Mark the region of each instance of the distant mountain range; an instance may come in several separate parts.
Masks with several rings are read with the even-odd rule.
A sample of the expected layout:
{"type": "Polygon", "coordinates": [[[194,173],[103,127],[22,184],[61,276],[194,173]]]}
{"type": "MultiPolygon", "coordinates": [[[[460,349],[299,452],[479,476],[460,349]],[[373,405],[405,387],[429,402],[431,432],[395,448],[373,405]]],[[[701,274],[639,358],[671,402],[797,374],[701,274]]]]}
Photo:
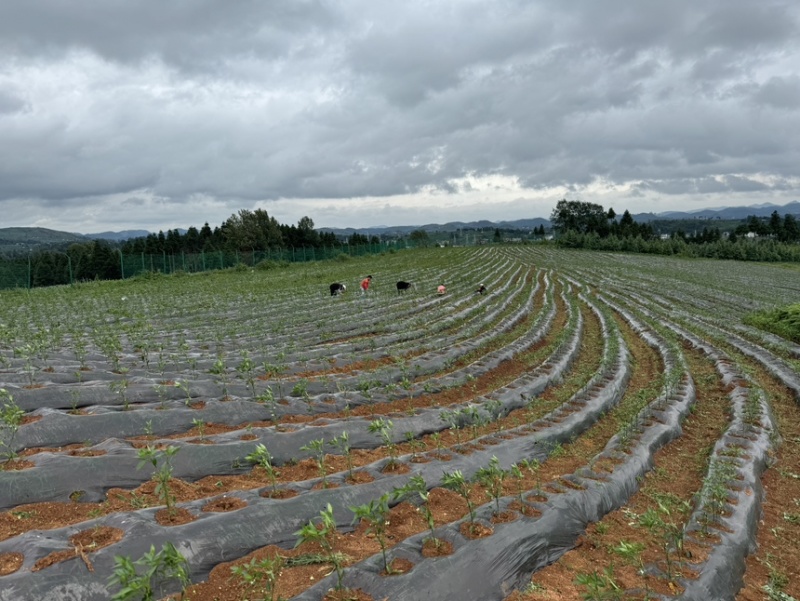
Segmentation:
{"type": "MultiPolygon", "coordinates": [[[[117,232],[109,231],[92,234],[86,234],[85,238],[114,241],[124,241],[129,239],[148,236],[150,232],[146,230],[125,230],[117,232]]],[[[185,233],[185,230],[181,230],[182,233],[185,233]]]]}
{"type": "MultiPolygon", "coordinates": [[[[321,231],[347,236],[357,233],[362,235],[407,234],[418,229],[428,232],[451,232],[461,230],[507,229],[512,230],[531,230],[541,225],[548,229],[551,225],[549,219],[533,218],[511,221],[492,222],[487,220],[470,222],[450,222],[443,224],[430,224],[410,226],[378,226],[363,228],[317,228],[321,231]]],[[[727,207],[686,212],[673,211],[655,214],[647,213],[632,214],[633,219],[640,223],[655,221],[690,220],[743,220],[749,216],[768,217],[775,211],[782,215],[789,213],[800,216],[800,201],[794,201],[784,205],[766,204],[737,207],[727,207]]]]}
{"type": "MultiPolygon", "coordinates": [[[[133,238],[147,236],[150,232],[143,230],[108,231],[84,235],[34,227],[0,228],[0,253],[23,253],[44,248],[61,248],[73,243],[83,243],[97,239],[119,242],[133,238]]],[[[449,232],[492,229],[529,231],[542,225],[546,228],[550,228],[550,220],[542,218],[531,218],[518,220],[493,222],[486,220],[467,222],[458,221],[441,224],[410,225],[402,226],[378,226],[363,228],[318,228],[319,231],[330,232],[340,236],[349,236],[355,233],[368,236],[377,235],[406,235],[416,230],[422,230],[428,232],[449,232]]],[[[639,223],[656,221],[709,220],[719,221],[742,220],[749,216],[768,217],[776,210],[780,215],[791,214],[800,217],[800,201],[794,201],[784,205],[777,205],[769,203],[739,207],[726,207],[685,212],[641,213],[632,215],[633,219],[639,223]]],[[[179,229],[182,234],[186,230],[179,229]]]]}
{"type": "Polygon", "coordinates": [[[769,217],[775,210],[782,216],[786,214],[800,215],[800,201],[794,201],[784,205],[777,205],[770,203],[739,207],[728,207],[687,212],[681,212],[673,211],[655,214],[649,213],[632,214],[633,219],[638,223],[660,220],[712,219],[717,220],[741,220],[753,215],[759,217],[769,217]]]}
{"type": "Polygon", "coordinates": [[[321,232],[331,232],[338,236],[349,236],[355,233],[362,235],[406,235],[414,231],[421,230],[429,232],[455,232],[461,230],[483,230],[496,228],[514,230],[531,230],[541,225],[549,227],[550,223],[548,219],[539,218],[523,219],[522,220],[493,222],[486,220],[467,222],[450,222],[443,224],[408,225],[402,226],[376,226],[364,228],[332,228],[324,227],[316,229],[321,232]]]}

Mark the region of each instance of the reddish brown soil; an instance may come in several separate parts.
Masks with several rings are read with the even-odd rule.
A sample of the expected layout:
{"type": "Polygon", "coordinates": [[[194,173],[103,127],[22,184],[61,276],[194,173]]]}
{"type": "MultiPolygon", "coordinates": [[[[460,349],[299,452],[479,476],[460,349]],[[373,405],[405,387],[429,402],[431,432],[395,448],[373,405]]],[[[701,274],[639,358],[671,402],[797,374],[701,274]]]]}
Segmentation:
{"type": "Polygon", "coordinates": [[[69,541],[73,545],[72,549],[53,552],[35,562],[32,571],[39,571],[56,563],[77,557],[81,558],[89,571],[95,571],[87,554],[91,553],[115,543],[121,540],[124,534],[122,530],[106,526],[97,527],[79,532],[70,537],[69,541]]]}
{"type": "Polygon", "coordinates": [[[439,557],[449,555],[453,553],[453,545],[448,541],[440,539],[434,539],[429,537],[424,540],[422,551],[422,555],[427,558],[434,557],[439,557]]]}
{"type": "Polygon", "coordinates": [[[155,515],[155,519],[161,526],[175,526],[185,524],[195,520],[196,516],[186,509],[181,507],[175,507],[171,509],[166,509],[166,508],[158,510],[155,515]]]}
{"type": "MultiPolygon", "coordinates": [[[[0,538],[7,538],[32,528],[53,527],[116,511],[127,511],[134,507],[159,505],[152,481],[132,491],[109,490],[107,501],[101,504],[35,504],[14,509],[31,515],[0,514],[0,538]]],[[[419,398],[363,409],[368,415],[390,415],[394,412],[411,410],[415,407],[461,403],[473,396],[493,390],[537,365],[551,349],[551,337],[466,386],[419,398]]],[[[576,368],[562,384],[547,391],[529,408],[517,411],[495,424],[478,429],[475,436],[499,431],[539,417],[561,402],[581,386],[599,363],[601,347],[598,322],[591,312],[584,310],[586,330],[576,368]]],[[[556,481],[567,486],[575,486],[561,477],[586,464],[587,459],[597,452],[617,427],[612,412],[587,434],[565,448],[534,473],[526,472],[521,482],[507,478],[504,494],[511,495],[556,481]]],[[[289,551],[272,547],[261,549],[231,564],[221,564],[215,568],[207,582],[194,585],[188,596],[195,601],[237,601],[257,595],[231,574],[230,566],[280,554],[286,561],[318,550],[304,546],[289,551]]],[[[263,487],[268,495],[270,483],[265,472],[256,466],[249,474],[237,476],[210,476],[193,483],[173,481],[178,502],[219,495],[232,491],[263,487]]],[[[633,396],[654,381],[662,369],[657,355],[623,326],[634,360],[634,372],[629,395],[633,396]]],[[[281,570],[277,594],[287,597],[298,593],[329,573],[333,567],[325,562],[302,566],[286,566],[281,570]]],[[[419,509],[406,502],[393,508],[387,528],[390,545],[428,529],[419,509]]],[[[467,514],[466,501],[452,492],[437,487],[431,491],[429,504],[437,526],[451,523],[467,514]]],[[[333,542],[336,550],[347,555],[349,564],[379,552],[378,543],[360,527],[350,534],[337,533],[333,542]]],[[[308,459],[277,468],[279,484],[320,477],[319,465],[308,459]]],[[[426,437],[421,441],[429,451],[439,447],[446,449],[459,442],[464,443],[473,435],[472,431],[446,431],[435,437],[426,437]]],[[[386,449],[353,452],[352,463],[357,467],[387,456],[386,449]]],[[[518,502],[498,518],[497,522],[518,519],[520,512],[535,516],[538,511],[518,502]]],[[[204,510],[234,511],[238,508],[233,498],[220,496],[204,510]]],[[[326,459],[327,473],[346,472],[348,463],[344,457],[328,455],[326,459]]],[[[452,553],[452,545],[443,541],[438,547],[427,539],[422,553],[438,555],[452,553]]],[[[471,498],[474,504],[485,503],[488,497],[481,487],[475,485],[471,498]]],[[[204,431],[205,436],[232,429],[224,425],[217,431],[214,424],[206,424],[204,431]]],[[[398,454],[422,451],[414,444],[398,445],[398,454]]],[[[563,330],[565,313],[559,301],[559,316],[553,332],[563,330]]],[[[197,437],[201,434],[195,429],[175,436],[197,437]]],[[[355,471],[357,481],[368,481],[369,475],[355,471]]],[[[491,536],[491,529],[484,526],[483,536],[491,536]]],[[[596,534],[590,530],[586,541],[596,534]]],[[[328,417],[344,417],[340,413],[328,417]]],[[[589,547],[585,541],[580,549],[589,547]]]]}
{"type": "Polygon", "coordinates": [[[764,509],[757,536],[758,551],[747,558],[744,587],[736,599],[740,601],[761,601],[767,597],[762,588],[771,582],[780,585],[784,593],[800,599],[800,443],[800,409],[792,391],[786,388],[760,367],[756,367],[755,372],[761,385],[767,390],[782,441],[774,458],[775,462],[762,478],[765,494],[764,509]]]}
{"type": "Polygon", "coordinates": [[[246,502],[236,497],[232,497],[222,496],[204,505],[201,510],[205,512],[228,512],[237,510],[247,506],[246,502]]]}
{"type": "MultiPolygon", "coordinates": [[[[687,351],[686,355],[697,387],[697,406],[683,424],[683,435],[659,451],[655,458],[655,468],[645,476],[640,489],[622,509],[606,515],[600,522],[590,525],[578,545],[553,564],[533,575],[532,584],[525,592],[517,591],[508,597],[509,601],[539,601],[559,599],[582,600],[588,589],[575,581],[579,574],[605,573],[610,568],[615,583],[623,590],[637,589],[655,594],[676,595],[682,590],[678,583],[679,576],[692,577],[691,563],[700,561],[707,551],[700,545],[686,545],[681,557],[672,556],[673,561],[679,559],[686,562],[685,567],[674,567],[672,579],[645,575],[639,571],[640,565],[655,565],[666,571],[666,565],[661,538],[638,524],[638,518],[648,510],[659,511],[659,502],[670,511],[669,515],[662,514],[663,518],[682,528],[692,509],[693,496],[699,490],[706,472],[709,453],[728,422],[727,408],[730,402],[712,366],[697,353],[687,351]],[[642,549],[635,559],[629,559],[615,551],[622,544],[641,545],[642,549]]],[[[640,595],[624,595],[626,599],[644,599],[644,592],[640,595]]]]}
{"type": "Polygon", "coordinates": [[[0,576],[4,576],[16,572],[22,565],[25,557],[20,553],[13,552],[11,553],[4,553],[0,554],[0,576]]]}

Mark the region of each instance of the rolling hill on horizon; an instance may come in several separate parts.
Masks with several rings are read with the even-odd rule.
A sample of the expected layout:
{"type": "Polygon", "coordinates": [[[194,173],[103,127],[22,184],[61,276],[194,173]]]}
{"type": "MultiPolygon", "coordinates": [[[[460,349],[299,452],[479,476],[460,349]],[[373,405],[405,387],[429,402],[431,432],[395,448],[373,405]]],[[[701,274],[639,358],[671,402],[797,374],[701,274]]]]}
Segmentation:
{"type": "MultiPolygon", "coordinates": [[[[146,236],[152,232],[145,230],[108,231],[92,234],[83,234],[67,232],[38,227],[0,228],[0,254],[23,254],[30,251],[48,248],[55,249],[74,243],[85,243],[96,239],[119,242],[133,238],[146,236]]],[[[321,227],[316,229],[321,232],[331,232],[339,236],[349,236],[355,233],[365,235],[406,235],[416,230],[431,232],[455,232],[461,230],[480,230],[493,229],[529,231],[540,226],[550,228],[550,220],[543,218],[530,218],[510,221],[495,221],[484,220],[469,222],[454,221],[442,224],[433,223],[421,225],[377,226],[361,228],[339,228],[321,227]]],[[[672,211],[660,213],[642,213],[632,214],[633,219],[638,222],[694,220],[715,221],[745,220],[748,216],[768,217],[775,211],[782,215],[789,213],[800,217],[800,201],[794,201],[783,206],[770,203],[737,207],[724,207],[687,212],[683,211],[672,211]]]]}

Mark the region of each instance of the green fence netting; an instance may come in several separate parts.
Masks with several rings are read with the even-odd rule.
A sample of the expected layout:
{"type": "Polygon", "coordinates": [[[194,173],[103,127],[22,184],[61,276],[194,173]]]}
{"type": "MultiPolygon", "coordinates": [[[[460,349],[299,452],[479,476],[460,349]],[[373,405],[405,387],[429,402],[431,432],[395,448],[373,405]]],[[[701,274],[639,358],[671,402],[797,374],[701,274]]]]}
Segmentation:
{"type": "Polygon", "coordinates": [[[195,253],[123,254],[117,250],[112,261],[100,268],[87,269],[81,257],[72,257],[65,252],[47,251],[27,257],[7,259],[0,258],[0,289],[28,288],[51,285],[68,284],[87,278],[86,273],[103,275],[90,276],[102,279],[129,278],[145,272],[157,272],[169,274],[181,271],[190,273],[231,268],[240,265],[254,267],[263,261],[282,262],[302,262],[334,259],[342,255],[361,256],[383,253],[393,249],[411,248],[415,245],[401,240],[388,245],[384,243],[360,245],[345,245],[333,247],[316,247],[286,248],[261,251],[207,251],[195,253]]]}

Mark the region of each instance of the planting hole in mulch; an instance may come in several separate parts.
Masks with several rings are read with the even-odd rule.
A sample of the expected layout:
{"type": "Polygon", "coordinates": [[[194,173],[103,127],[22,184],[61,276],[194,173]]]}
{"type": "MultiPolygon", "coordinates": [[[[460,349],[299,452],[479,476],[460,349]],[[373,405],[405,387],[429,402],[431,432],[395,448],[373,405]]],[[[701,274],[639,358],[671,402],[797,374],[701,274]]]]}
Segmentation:
{"type": "Polygon", "coordinates": [[[453,545],[448,541],[437,538],[428,537],[424,540],[421,554],[427,558],[438,557],[450,555],[453,553],[453,545]]]}
{"type": "Polygon", "coordinates": [[[264,491],[260,494],[261,497],[275,499],[286,499],[291,498],[297,496],[298,492],[294,490],[286,489],[277,489],[264,491]]]}
{"type": "Polygon", "coordinates": [[[22,565],[25,557],[20,553],[12,552],[10,553],[4,553],[0,554],[0,576],[4,576],[16,572],[22,565]]]}
{"type": "Polygon", "coordinates": [[[542,493],[535,493],[527,496],[526,499],[527,501],[536,502],[548,502],[548,496],[542,493]]]}
{"type": "Polygon", "coordinates": [[[350,484],[359,484],[368,483],[374,481],[374,477],[366,471],[354,471],[352,474],[346,477],[346,482],[350,484]]]}
{"type": "Polygon", "coordinates": [[[323,597],[323,601],[374,601],[371,596],[359,589],[343,589],[338,591],[331,590],[323,597]]]}
{"type": "Polygon", "coordinates": [[[514,511],[506,510],[493,515],[489,520],[494,524],[511,522],[519,518],[519,514],[514,511]]]}
{"type": "Polygon", "coordinates": [[[230,497],[224,496],[207,503],[202,507],[201,511],[206,512],[228,512],[237,510],[247,506],[247,503],[238,497],[230,497]]]}
{"type": "Polygon", "coordinates": [[[155,515],[155,519],[157,523],[163,526],[173,526],[185,524],[193,521],[197,518],[185,508],[176,507],[171,510],[164,508],[157,511],[155,515]]]}
{"type": "Polygon", "coordinates": [[[397,462],[389,462],[381,469],[382,473],[403,474],[408,473],[410,470],[409,466],[403,463],[397,462]]]}
{"type": "Polygon", "coordinates": [[[526,517],[537,517],[541,515],[541,512],[533,507],[517,500],[515,500],[508,504],[509,510],[517,512],[521,514],[526,517]]]}
{"type": "Polygon", "coordinates": [[[467,538],[472,539],[482,538],[493,534],[493,529],[487,526],[477,522],[473,523],[467,522],[463,522],[459,528],[460,532],[467,538]]]}
{"type": "Polygon", "coordinates": [[[334,489],[339,487],[339,484],[335,483],[328,482],[322,483],[324,482],[318,482],[312,486],[312,490],[334,489]]]}
{"type": "Polygon", "coordinates": [[[68,456],[83,457],[93,457],[106,455],[108,451],[97,449],[85,449],[83,450],[73,450],[68,452],[68,456]]]}
{"type": "Polygon", "coordinates": [[[122,540],[124,532],[119,529],[107,526],[98,526],[98,527],[81,531],[71,536],[68,540],[74,548],[53,552],[37,560],[31,571],[35,572],[41,570],[57,563],[81,556],[89,572],[94,572],[94,567],[86,554],[103,548],[122,540]]]}
{"type": "Polygon", "coordinates": [[[380,574],[384,576],[389,576],[400,575],[405,573],[411,570],[415,566],[412,562],[406,559],[402,558],[394,558],[391,562],[389,567],[390,571],[388,572],[384,571],[380,574]]]}
{"type": "Polygon", "coordinates": [[[26,460],[18,459],[13,459],[0,464],[0,470],[7,471],[20,471],[25,469],[29,469],[35,467],[35,463],[26,460]]]}

